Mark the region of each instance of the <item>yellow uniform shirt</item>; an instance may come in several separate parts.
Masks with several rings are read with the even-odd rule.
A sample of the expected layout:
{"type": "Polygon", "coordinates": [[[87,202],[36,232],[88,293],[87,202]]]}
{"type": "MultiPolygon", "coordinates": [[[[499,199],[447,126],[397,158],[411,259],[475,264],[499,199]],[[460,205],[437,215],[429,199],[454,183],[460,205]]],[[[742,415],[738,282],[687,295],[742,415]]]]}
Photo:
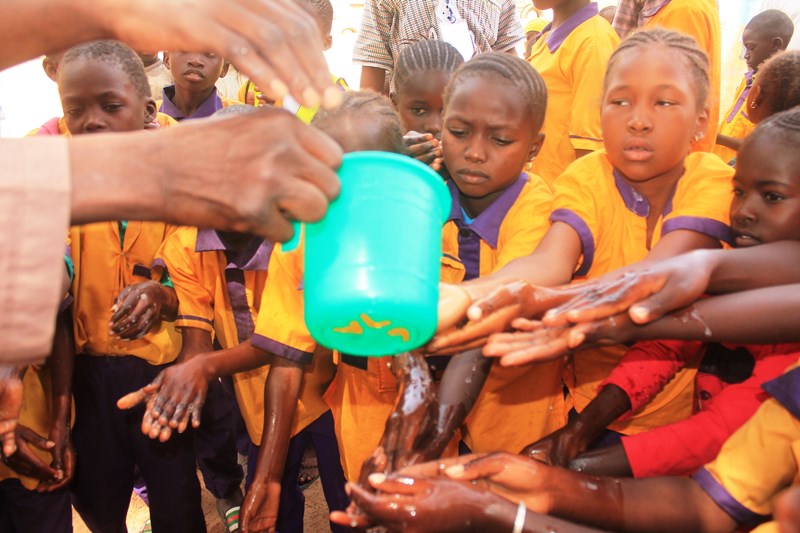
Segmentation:
{"type": "MultiPolygon", "coordinates": [[[[735,99],[720,123],[718,133],[724,135],[740,139],[744,139],[755,129],[755,125],[750,120],[746,112],[748,107],[745,104],[754,79],[754,71],[748,71],[739,86],[736,93],[735,99]]],[[[736,158],[737,152],[720,144],[716,144],[714,148],[714,153],[728,163],[736,158]]]]}
{"type": "Polygon", "coordinates": [[[693,478],[723,510],[742,526],[750,527],[765,523],[758,531],[777,531],[775,522],[769,522],[774,509],[775,497],[783,490],[794,484],[800,483],[800,381],[800,369],[795,366],[780,377],[764,384],[763,388],[773,397],[764,402],[752,418],[740,428],[726,441],[715,460],[696,473],[693,478]]]}
{"type": "Polygon", "coordinates": [[[177,357],[181,346],[181,340],[172,323],[165,321],[143,338],[129,341],[118,339],[109,335],[109,323],[112,313],[111,309],[117,295],[128,285],[150,279],[149,270],[163,242],[177,228],[163,223],[130,221],[124,233],[124,244],[120,243],[119,222],[113,221],[72,227],[69,234],[71,255],[75,268],[75,277],[72,285],[73,305],[73,318],[75,334],[76,352],[92,355],[132,355],[143,359],[156,366],[171,362],[177,357]]]}
{"type": "MultiPolygon", "coordinates": [[[[335,371],[330,351],[322,349],[318,350],[315,342],[310,336],[303,320],[301,280],[302,276],[302,247],[291,253],[282,253],[277,246],[270,259],[267,278],[262,296],[265,306],[258,314],[254,334],[251,341],[254,346],[281,357],[307,365],[306,366],[292,429],[292,435],[296,434],[318,418],[329,409],[323,398],[324,394],[333,378],[335,371]]],[[[263,403],[263,386],[261,392],[263,403]]]]}
{"type": "MultiPolygon", "coordinates": [[[[532,253],[550,226],[548,219],[552,205],[552,192],[540,177],[523,175],[479,216],[468,224],[459,201],[459,192],[451,180],[448,184],[453,200],[451,214],[443,230],[443,281],[458,282],[486,275],[496,271],[512,260],[532,253]]],[[[567,407],[564,401],[561,378],[562,366],[561,360],[550,363],[517,367],[505,367],[495,364],[465,424],[464,440],[473,451],[479,453],[495,451],[518,452],[525,446],[562,427],[566,422],[567,407]]]]}
{"type": "Polygon", "coordinates": [[[542,76],[547,87],[548,97],[546,114],[542,130],[545,134],[545,141],[532,166],[533,172],[539,175],[550,185],[576,158],[575,150],[596,150],[603,147],[600,119],[600,113],[604,78],[608,60],[619,42],[617,34],[608,22],[598,15],[597,3],[590,3],[573,15],[556,29],[545,28],[531,50],[530,62],[542,76]]]}
{"type": "Polygon", "coordinates": [[[693,151],[702,151],[711,152],[716,144],[716,135],[719,123],[721,80],[721,30],[718,9],[716,0],[671,0],[664,4],[654,13],[642,13],[645,18],[644,28],[660,27],[689,35],[696,40],[701,50],[705,51],[710,61],[709,76],[710,83],[708,96],[709,114],[709,126],[704,138],[693,147],[693,151]]]}
{"type": "MultiPolygon", "coordinates": [[[[645,197],[638,193],[612,166],[605,151],[601,150],[576,161],[556,180],[554,209],[551,220],[567,223],[576,231],[582,241],[583,259],[575,275],[594,278],[643,259],[647,256],[647,218],[650,208],[645,197]]],[[[663,235],[676,230],[693,230],[726,242],[730,240],[729,215],[732,192],[733,169],[712,154],[694,153],[685,158],[685,170],[654,229],[651,246],[655,246],[663,235]]],[[[684,369],[641,411],[609,427],[624,434],[633,434],[685,418],[691,413],[695,369],[684,369]]],[[[571,388],[576,409],[580,412],[595,397],[598,384],[610,373],[624,353],[626,347],[619,345],[578,352],[574,358],[574,384],[571,388]]]]}

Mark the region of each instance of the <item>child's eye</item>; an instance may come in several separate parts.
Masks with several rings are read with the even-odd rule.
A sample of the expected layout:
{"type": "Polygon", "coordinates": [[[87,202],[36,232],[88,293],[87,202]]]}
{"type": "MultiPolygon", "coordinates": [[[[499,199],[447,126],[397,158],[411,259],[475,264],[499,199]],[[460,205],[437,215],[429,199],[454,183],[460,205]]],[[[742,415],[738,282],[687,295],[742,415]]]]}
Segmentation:
{"type": "Polygon", "coordinates": [[[78,108],[71,108],[66,111],[66,114],[72,117],[76,117],[79,116],[82,111],[82,109],[78,108]]]}
{"type": "Polygon", "coordinates": [[[740,188],[734,187],[733,192],[734,196],[740,198],[745,196],[745,195],[744,191],[740,188]]]}
{"type": "Polygon", "coordinates": [[[770,203],[776,203],[785,200],[785,196],[782,195],[778,193],[772,192],[766,192],[762,195],[766,201],[770,203]]]}
{"type": "Polygon", "coordinates": [[[611,99],[611,104],[617,106],[629,106],[630,104],[629,100],[623,99],[613,99],[612,101],[611,99]]]}
{"type": "Polygon", "coordinates": [[[513,141],[513,140],[502,138],[495,138],[493,139],[496,144],[500,146],[505,146],[510,145],[513,141]]]}
{"type": "Polygon", "coordinates": [[[109,112],[113,113],[118,111],[122,109],[123,106],[120,104],[107,104],[104,106],[106,111],[109,112]]]}
{"type": "Polygon", "coordinates": [[[426,114],[427,110],[425,108],[419,107],[415,107],[411,109],[413,115],[417,116],[421,116],[425,114],[426,114]]]}
{"type": "Polygon", "coordinates": [[[448,128],[448,132],[453,136],[459,138],[466,136],[467,133],[466,130],[452,128],[448,128]]]}
{"type": "Polygon", "coordinates": [[[674,102],[665,100],[659,100],[656,102],[657,106],[664,107],[670,107],[674,105],[674,102]]]}

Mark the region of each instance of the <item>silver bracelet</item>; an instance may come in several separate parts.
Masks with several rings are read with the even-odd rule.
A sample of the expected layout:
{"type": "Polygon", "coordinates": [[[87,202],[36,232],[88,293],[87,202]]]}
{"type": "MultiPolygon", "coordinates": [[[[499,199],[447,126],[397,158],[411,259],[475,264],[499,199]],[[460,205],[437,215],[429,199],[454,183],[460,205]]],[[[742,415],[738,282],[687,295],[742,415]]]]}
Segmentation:
{"type": "Polygon", "coordinates": [[[513,526],[512,533],[522,533],[524,528],[527,513],[527,509],[524,501],[520,501],[517,510],[513,526]]]}

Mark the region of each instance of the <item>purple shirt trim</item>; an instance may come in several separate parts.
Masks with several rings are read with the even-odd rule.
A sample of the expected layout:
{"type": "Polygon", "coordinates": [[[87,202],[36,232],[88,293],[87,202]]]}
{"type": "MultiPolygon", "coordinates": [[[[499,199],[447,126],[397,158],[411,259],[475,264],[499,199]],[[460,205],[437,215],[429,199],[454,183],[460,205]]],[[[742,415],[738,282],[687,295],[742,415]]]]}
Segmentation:
{"type": "Polygon", "coordinates": [[[800,420],[800,366],[772,380],[765,382],[761,387],[774,398],[794,416],[800,420]]]}
{"type": "Polygon", "coordinates": [[[595,251],[595,242],[591,231],[585,221],[574,212],[568,209],[556,209],[550,216],[550,222],[563,222],[571,226],[577,232],[582,243],[583,262],[579,269],[575,272],[575,276],[585,276],[591,268],[595,251]]]}
{"type": "Polygon", "coordinates": [[[751,70],[745,73],[745,78],[746,82],[743,91],[727,118],[727,123],[731,123],[744,104],[750,91],[751,90],[755,72],[751,70]]]}
{"type": "Polygon", "coordinates": [[[167,267],[165,261],[161,258],[155,258],[152,262],[150,267],[151,269],[158,266],[162,267],[166,269],[167,267]]]}
{"type": "Polygon", "coordinates": [[[571,16],[559,26],[551,31],[552,27],[552,22],[547,25],[540,33],[542,35],[549,32],[546,37],[546,43],[551,53],[555,53],[571,33],[580,25],[599,13],[598,5],[593,1],[579,10],[571,16]]]}
{"type": "MultiPolygon", "coordinates": [[[[487,208],[467,226],[483,240],[496,249],[498,242],[500,227],[505,217],[518,198],[528,180],[528,176],[523,173],[487,208]]],[[[448,220],[464,222],[459,193],[452,179],[447,183],[452,199],[451,210],[448,220]]]]}
{"type": "Polygon", "coordinates": [[[165,86],[162,92],[162,103],[158,111],[163,113],[178,121],[202,118],[209,117],[224,107],[221,99],[217,93],[215,86],[208,98],[202,102],[191,116],[184,116],[180,110],[174,105],[173,100],[175,93],[175,85],[165,86]]]}
{"type": "Polygon", "coordinates": [[[59,307],[59,312],[63,312],[69,308],[72,304],[74,302],[74,298],[72,294],[67,294],[62,301],[59,307]]]}
{"type": "Polygon", "coordinates": [[[726,224],[717,220],[707,218],[691,216],[679,216],[665,221],[662,226],[661,233],[662,237],[668,233],[677,230],[690,230],[710,236],[729,244],[733,245],[733,234],[731,228],[726,224]]]}
{"type": "Polygon", "coordinates": [[[770,515],[761,515],[750,510],[733,497],[705,468],[702,468],[692,476],[693,480],[702,488],[717,505],[734,519],[740,525],[754,526],[764,522],[770,519],[770,515]]]}
{"type": "Polygon", "coordinates": [[[616,187],[624,203],[628,210],[641,217],[646,217],[649,215],[650,207],[648,200],[631,185],[625,179],[617,169],[613,169],[613,175],[616,187]]]}
{"type": "Polygon", "coordinates": [[[302,364],[310,364],[313,360],[313,352],[306,352],[289,346],[274,340],[258,334],[254,334],[251,338],[251,344],[258,348],[288,360],[302,364]]]}
{"type": "Polygon", "coordinates": [[[198,229],[195,252],[225,252],[229,259],[229,263],[226,268],[236,268],[247,271],[266,271],[274,244],[264,240],[259,237],[253,236],[246,246],[240,251],[236,251],[227,247],[215,230],[207,229],[198,229]]]}
{"type": "Polygon", "coordinates": [[[650,18],[652,17],[667,5],[670,3],[670,0],[666,0],[652,7],[649,6],[641,11],[641,16],[644,18],[650,18]]]}
{"type": "Polygon", "coordinates": [[[213,321],[209,319],[203,317],[192,315],[178,315],[176,320],[192,320],[201,322],[206,323],[213,326],[213,321]]]}

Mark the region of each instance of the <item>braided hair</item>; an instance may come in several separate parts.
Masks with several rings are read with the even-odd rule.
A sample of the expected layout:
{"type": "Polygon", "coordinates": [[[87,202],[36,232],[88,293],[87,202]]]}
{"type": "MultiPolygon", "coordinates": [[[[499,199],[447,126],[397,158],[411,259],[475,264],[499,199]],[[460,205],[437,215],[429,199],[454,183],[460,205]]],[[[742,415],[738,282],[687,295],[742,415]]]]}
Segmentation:
{"type": "Polygon", "coordinates": [[[456,70],[450,80],[445,91],[444,103],[446,108],[455,89],[462,80],[480,76],[499,78],[517,88],[517,93],[524,101],[525,109],[532,118],[532,125],[537,132],[541,129],[544,119],[547,102],[547,90],[543,78],[529,63],[519,58],[503,52],[487,52],[474,57],[456,70]]]}
{"type": "Polygon", "coordinates": [[[371,91],[349,91],[344,93],[342,104],[330,110],[319,109],[310,123],[312,125],[329,134],[350,127],[358,127],[351,121],[367,117],[371,122],[381,122],[380,132],[383,138],[378,141],[383,150],[398,153],[402,153],[405,147],[399,117],[391,102],[387,97],[371,91]]]}
{"type": "Polygon", "coordinates": [[[394,89],[397,94],[402,93],[408,82],[417,75],[425,71],[440,70],[450,73],[454,72],[465,61],[456,48],[450,44],[440,40],[426,40],[417,42],[403,49],[399,55],[394,74],[394,89]]]}
{"type": "Polygon", "coordinates": [[[709,89],[709,59],[705,52],[700,49],[695,39],[685,34],[660,28],[636,31],[623,40],[609,59],[604,80],[604,93],[608,88],[609,76],[621,56],[633,50],[637,50],[647,46],[661,45],[680,54],[684,59],[691,72],[697,94],[697,100],[698,108],[702,109],[706,105],[709,89]]]}

